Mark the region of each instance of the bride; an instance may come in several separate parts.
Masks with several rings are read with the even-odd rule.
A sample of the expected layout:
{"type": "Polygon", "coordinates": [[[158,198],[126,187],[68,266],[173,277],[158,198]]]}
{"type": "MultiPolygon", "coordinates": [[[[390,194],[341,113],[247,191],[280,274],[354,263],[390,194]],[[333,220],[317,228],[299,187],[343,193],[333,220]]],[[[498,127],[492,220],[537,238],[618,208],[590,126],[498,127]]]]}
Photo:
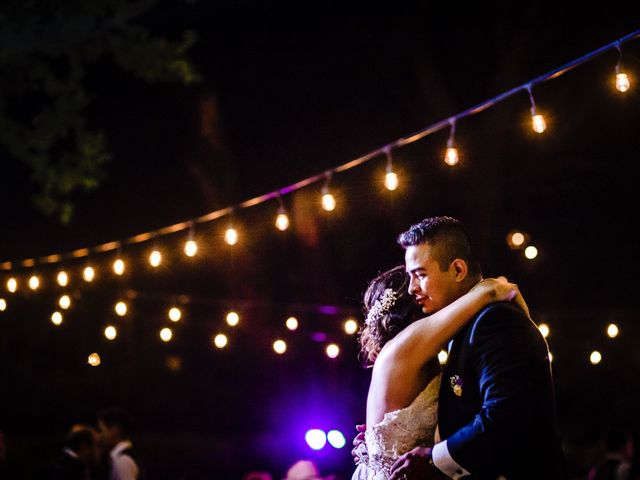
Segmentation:
{"type": "Polygon", "coordinates": [[[366,431],[356,437],[353,453],[357,458],[357,467],[351,480],[387,480],[392,464],[399,456],[417,446],[431,447],[437,434],[437,409],[440,380],[440,370],[437,355],[443,345],[483,307],[492,302],[515,300],[528,316],[528,309],[516,285],[503,278],[482,280],[467,293],[439,311],[425,318],[408,291],[408,279],[403,265],[382,273],[371,281],[364,296],[364,305],[367,315],[360,337],[361,357],[366,366],[373,368],[366,409],[366,431]]]}

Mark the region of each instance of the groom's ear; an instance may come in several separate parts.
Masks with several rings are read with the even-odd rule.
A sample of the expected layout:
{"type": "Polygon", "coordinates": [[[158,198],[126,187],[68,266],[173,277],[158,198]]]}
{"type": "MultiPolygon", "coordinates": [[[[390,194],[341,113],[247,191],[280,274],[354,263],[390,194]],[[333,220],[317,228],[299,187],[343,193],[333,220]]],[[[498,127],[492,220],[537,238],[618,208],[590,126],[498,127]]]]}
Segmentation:
{"type": "Polygon", "coordinates": [[[466,279],[468,272],[468,267],[465,261],[461,259],[457,258],[452,261],[451,265],[453,268],[455,275],[455,279],[458,283],[466,279]]]}

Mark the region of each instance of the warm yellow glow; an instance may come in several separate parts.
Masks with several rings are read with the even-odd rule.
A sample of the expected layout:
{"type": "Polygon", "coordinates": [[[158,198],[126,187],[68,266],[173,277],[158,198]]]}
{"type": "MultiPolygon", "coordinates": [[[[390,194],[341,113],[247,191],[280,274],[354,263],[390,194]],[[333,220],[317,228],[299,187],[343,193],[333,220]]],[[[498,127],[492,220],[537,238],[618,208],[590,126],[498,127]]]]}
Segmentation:
{"type": "Polygon", "coordinates": [[[525,237],[523,233],[519,232],[515,232],[510,235],[510,239],[509,244],[516,248],[522,247],[525,241],[525,237]]]}
{"type": "Polygon", "coordinates": [[[182,358],[178,356],[170,356],[165,359],[165,364],[169,370],[176,372],[181,370],[182,368],[182,358]]]}
{"type": "Polygon", "coordinates": [[[226,243],[229,245],[235,245],[238,241],[238,231],[233,228],[228,228],[225,232],[224,238],[226,243]]]}
{"type": "Polygon", "coordinates": [[[0,311],[6,311],[7,305],[6,300],[2,298],[0,298],[0,311]]]}
{"type": "Polygon", "coordinates": [[[386,173],[384,185],[388,190],[392,191],[396,190],[399,184],[398,178],[396,173],[395,173],[391,171],[386,173]]]}
{"type": "Polygon", "coordinates": [[[286,342],[280,339],[278,339],[273,343],[273,347],[274,351],[278,354],[282,354],[286,352],[287,348],[287,346],[286,342]]]}
{"type": "Polygon", "coordinates": [[[532,116],[532,126],[533,130],[537,133],[543,133],[546,129],[547,126],[544,117],[540,114],[535,114],[537,115],[532,116]]]}
{"type": "Polygon", "coordinates": [[[630,86],[630,81],[628,76],[624,73],[618,73],[616,76],[616,89],[621,92],[625,92],[629,90],[630,86]]]}
{"type": "Polygon", "coordinates": [[[16,292],[17,288],[17,279],[12,277],[7,280],[7,284],[6,284],[8,292],[12,293],[16,292]]]}
{"type": "Polygon", "coordinates": [[[89,365],[93,366],[94,367],[98,366],[101,364],[101,360],[99,354],[95,353],[93,353],[89,355],[88,360],[89,365]]]}
{"type": "Polygon", "coordinates": [[[123,275],[125,270],[125,264],[123,260],[119,258],[114,261],[113,266],[113,270],[116,275],[123,275]]]}
{"type": "Polygon", "coordinates": [[[590,356],[590,362],[594,365],[596,365],[600,363],[602,359],[602,355],[597,351],[593,351],[590,356]]]}
{"type": "Polygon", "coordinates": [[[325,352],[326,350],[326,355],[330,358],[334,359],[335,358],[339,355],[340,351],[340,349],[338,345],[332,343],[327,346],[325,352]]]}
{"type": "Polygon", "coordinates": [[[226,315],[226,323],[230,326],[234,327],[235,326],[239,323],[240,318],[238,314],[236,312],[232,311],[226,315]]]}
{"type": "Polygon", "coordinates": [[[30,277],[28,283],[30,289],[34,290],[34,291],[38,289],[40,285],[40,281],[38,276],[34,275],[30,277]]]}
{"type": "Polygon", "coordinates": [[[544,323],[542,323],[538,325],[538,329],[539,329],[543,337],[546,338],[548,337],[550,333],[550,329],[548,325],[544,323]]]}
{"type": "Polygon", "coordinates": [[[184,252],[188,257],[192,257],[195,256],[198,250],[197,243],[193,240],[188,240],[185,244],[184,248],[184,252]]]}
{"type": "Polygon", "coordinates": [[[157,250],[153,250],[150,254],[148,260],[151,266],[154,267],[158,267],[160,264],[162,260],[162,256],[161,252],[157,250]]]}
{"type": "Polygon", "coordinates": [[[58,303],[60,307],[60,308],[65,309],[65,310],[69,308],[71,304],[71,299],[68,294],[67,296],[66,294],[60,297],[58,303]]]}
{"type": "Polygon", "coordinates": [[[114,308],[117,315],[122,316],[126,315],[127,311],[127,305],[124,301],[120,301],[116,303],[114,308]]]}
{"type": "Polygon", "coordinates": [[[286,326],[289,330],[293,331],[297,329],[299,325],[297,318],[293,317],[289,317],[286,321],[286,326]]]}
{"type": "Polygon", "coordinates": [[[167,327],[161,329],[159,334],[162,341],[167,342],[168,342],[172,339],[173,335],[173,333],[171,329],[167,327]]]}
{"type": "Polygon", "coordinates": [[[283,231],[287,230],[289,228],[290,222],[287,214],[285,213],[279,213],[276,218],[275,225],[278,230],[283,231]]]}
{"type": "Polygon", "coordinates": [[[344,326],[344,330],[347,334],[351,335],[355,334],[358,330],[358,324],[355,320],[351,319],[349,319],[345,321],[344,326]]]}
{"type": "Polygon", "coordinates": [[[105,337],[109,340],[114,340],[117,336],[117,330],[114,326],[110,325],[105,328],[104,333],[105,337]]]}
{"type": "Polygon", "coordinates": [[[181,319],[182,315],[182,313],[180,309],[176,307],[171,307],[168,313],[169,319],[173,322],[177,322],[181,319]]]}
{"type": "Polygon", "coordinates": [[[55,311],[51,316],[50,318],[52,323],[57,326],[58,326],[62,323],[63,319],[63,317],[61,313],[57,311],[55,311]]]}
{"type": "Polygon", "coordinates": [[[619,329],[616,324],[612,323],[608,325],[607,330],[607,335],[611,338],[615,338],[619,333],[619,329]]]}
{"type": "Polygon", "coordinates": [[[95,276],[95,271],[93,267],[89,266],[88,266],[84,268],[83,273],[83,279],[87,282],[91,282],[94,280],[95,276]]]}
{"type": "Polygon", "coordinates": [[[449,147],[446,149],[445,158],[444,160],[447,165],[451,166],[455,166],[459,161],[459,157],[457,148],[453,147],[449,147]]]}
{"type": "Polygon", "coordinates": [[[218,334],[214,337],[213,342],[216,347],[220,349],[224,348],[228,343],[228,339],[226,335],[219,333],[221,334],[218,334]]]}
{"type": "Polygon", "coordinates": [[[537,257],[538,253],[538,249],[534,246],[527,246],[524,252],[526,258],[530,260],[534,259],[537,257]]]}
{"type": "Polygon", "coordinates": [[[325,193],[322,197],[322,208],[326,211],[332,211],[335,209],[336,205],[336,201],[334,197],[331,193],[325,193]]]}
{"type": "Polygon", "coordinates": [[[553,356],[551,352],[548,352],[548,356],[549,362],[552,362],[553,360],[553,356]]]}
{"type": "Polygon", "coordinates": [[[68,285],[69,279],[69,277],[66,271],[59,271],[57,275],[57,282],[60,286],[64,287],[68,285]]]}
{"type": "Polygon", "coordinates": [[[447,362],[448,357],[448,353],[444,350],[441,350],[438,354],[438,359],[440,364],[443,365],[447,362]]]}

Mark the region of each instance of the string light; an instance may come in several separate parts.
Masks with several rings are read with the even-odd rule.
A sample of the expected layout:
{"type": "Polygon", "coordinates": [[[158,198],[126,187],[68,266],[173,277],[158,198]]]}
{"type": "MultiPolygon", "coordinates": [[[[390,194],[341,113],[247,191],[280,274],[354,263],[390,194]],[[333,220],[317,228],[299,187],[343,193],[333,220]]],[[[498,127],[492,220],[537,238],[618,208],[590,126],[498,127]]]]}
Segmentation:
{"type": "Polygon", "coordinates": [[[450,119],[449,118],[450,128],[450,133],[447,142],[447,146],[444,160],[447,165],[451,166],[455,166],[459,162],[459,158],[458,151],[455,145],[455,136],[456,122],[455,117],[450,119]]]}
{"type": "Polygon", "coordinates": [[[239,322],[240,318],[238,314],[234,311],[231,311],[227,313],[226,318],[226,323],[230,326],[235,327],[239,322]]]}
{"type": "Polygon", "coordinates": [[[446,364],[446,363],[448,359],[448,354],[445,350],[441,350],[438,354],[438,359],[440,364],[442,365],[446,364]]]}
{"type": "Polygon", "coordinates": [[[533,130],[537,133],[543,133],[546,129],[546,122],[543,116],[537,112],[535,101],[532,92],[532,88],[531,83],[525,87],[528,92],[531,106],[530,109],[532,120],[532,126],[533,130]]]}
{"type": "Polygon", "coordinates": [[[523,232],[517,231],[511,231],[507,236],[507,243],[511,249],[517,250],[523,247],[528,237],[523,232]]]}
{"type": "Polygon", "coordinates": [[[67,286],[69,281],[69,277],[66,271],[62,270],[63,271],[58,272],[57,277],[56,277],[58,285],[65,287],[67,286]]]}
{"type": "Polygon", "coordinates": [[[213,338],[213,342],[216,348],[221,349],[225,347],[228,343],[228,339],[226,335],[219,333],[213,338]]]}
{"type": "Polygon", "coordinates": [[[538,250],[535,246],[531,245],[525,248],[524,254],[527,259],[531,260],[535,259],[538,255],[538,250]]]}
{"type": "Polygon", "coordinates": [[[116,275],[120,276],[124,274],[125,270],[125,263],[121,258],[117,258],[113,263],[113,270],[116,275]]]}
{"type": "Polygon", "coordinates": [[[289,228],[290,224],[289,218],[281,196],[279,193],[277,197],[279,204],[278,212],[276,217],[275,224],[276,228],[281,231],[285,231],[289,228]]]}
{"type": "Polygon", "coordinates": [[[66,294],[60,297],[58,303],[60,307],[61,308],[65,310],[69,308],[71,304],[71,299],[68,294],[67,296],[66,294]]]}
{"type": "Polygon", "coordinates": [[[101,363],[101,359],[98,353],[93,353],[89,355],[88,360],[88,364],[92,366],[92,367],[96,367],[100,365],[101,363]]]}
{"type": "Polygon", "coordinates": [[[50,318],[50,319],[53,324],[57,326],[61,325],[63,318],[62,314],[58,311],[54,311],[56,312],[53,312],[50,318]]]}
{"type": "Polygon", "coordinates": [[[162,255],[160,251],[156,249],[154,249],[149,255],[148,260],[150,265],[155,268],[159,266],[161,263],[162,259],[162,255]]]}
{"type": "Polygon", "coordinates": [[[550,329],[548,325],[544,323],[542,323],[538,325],[538,328],[544,338],[546,338],[548,337],[550,333],[550,329]]]}
{"type": "Polygon", "coordinates": [[[7,281],[6,285],[7,289],[10,293],[14,293],[17,291],[18,285],[17,279],[13,277],[12,277],[7,280],[7,281]]]}
{"type": "Polygon", "coordinates": [[[227,244],[231,246],[237,244],[238,240],[238,233],[236,229],[232,227],[229,227],[225,232],[224,239],[227,244]]]}
{"type": "Polygon", "coordinates": [[[322,207],[324,210],[329,212],[334,210],[336,207],[336,201],[334,197],[329,190],[329,184],[331,180],[332,173],[333,172],[329,171],[325,173],[326,177],[325,183],[322,189],[322,207]]]}
{"type": "Polygon", "coordinates": [[[619,329],[617,325],[613,323],[612,323],[608,325],[607,330],[607,334],[610,338],[614,338],[618,336],[619,332],[619,329]]]}
{"type": "Polygon", "coordinates": [[[111,325],[109,325],[105,328],[104,332],[104,336],[110,341],[114,340],[117,336],[117,328],[111,325]]]}
{"type": "Polygon", "coordinates": [[[285,353],[287,349],[287,345],[285,341],[280,339],[277,340],[273,342],[273,350],[278,354],[283,354],[285,353]]]}
{"type": "Polygon", "coordinates": [[[167,342],[171,341],[172,337],[173,337],[173,333],[171,329],[167,327],[165,327],[160,330],[159,335],[162,341],[167,342]]]}
{"type": "Polygon", "coordinates": [[[29,278],[28,282],[29,288],[34,291],[38,289],[40,285],[40,280],[38,276],[37,275],[33,275],[29,278]]]}
{"type": "Polygon", "coordinates": [[[0,299],[0,311],[5,312],[7,308],[7,303],[5,299],[1,298],[0,299]]]}
{"type": "Polygon", "coordinates": [[[551,352],[548,352],[548,359],[550,363],[553,361],[553,356],[551,352]]]}
{"type": "Polygon", "coordinates": [[[397,175],[393,170],[392,157],[390,148],[385,148],[385,153],[387,160],[386,171],[384,185],[388,190],[393,191],[397,189],[398,185],[398,179],[397,175]]]}
{"type": "Polygon", "coordinates": [[[338,345],[334,343],[332,343],[327,346],[325,351],[327,356],[332,359],[336,359],[340,352],[340,349],[338,345]]]}
{"type": "Polygon", "coordinates": [[[115,304],[114,309],[117,315],[122,316],[126,315],[127,311],[127,304],[123,301],[119,301],[115,304]]]}
{"type": "Polygon", "coordinates": [[[358,329],[358,324],[355,320],[351,319],[349,319],[345,321],[344,326],[344,330],[348,335],[352,335],[356,333],[358,329]]]}
{"type": "Polygon", "coordinates": [[[88,266],[84,268],[83,273],[83,279],[87,282],[89,283],[93,281],[95,277],[95,271],[93,267],[89,266],[88,266]]]}
{"type": "Polygon", "coordinates": [[[185,255],[189,257],[193,257],[197,254],[198,248],[197,244],[194,239],[194,224],[192,223],[189,229],[187,240],[184,246],[184,251],[185,255]]]}
{"type": "Polygon", "coordinates": [[[180,309],[176,307],[171,307],[168,313],[168,315],[169,319],[173,322],[177,322],[181,319],[182,315],[182,313],[180,309]]]}
{"type": "Polygon", "coordinates": [[[597,351],[593,351],[590,355],[590,362],[594,365],[596,365],[600,363],[602,359],[602,357],[601,353],[597,351]]]}
{"type": "Polygon", "coordinates": [[[288,330],[294,331],[298,328],[299,324],[297,318],[292,316],[292,317],[287,318],[285,324],[288,330]]]}
{"type": "Polygon", "coordinates": [[[629,78],[627,74],[621,71],[621,67],[622,51],[620,42],[616,42],[616,47],[619,52],[618,61],[615,69],[616,75],[615,84],[617,90],[623,93],[628,91],[630,87],[630,82],[629,78]]]}

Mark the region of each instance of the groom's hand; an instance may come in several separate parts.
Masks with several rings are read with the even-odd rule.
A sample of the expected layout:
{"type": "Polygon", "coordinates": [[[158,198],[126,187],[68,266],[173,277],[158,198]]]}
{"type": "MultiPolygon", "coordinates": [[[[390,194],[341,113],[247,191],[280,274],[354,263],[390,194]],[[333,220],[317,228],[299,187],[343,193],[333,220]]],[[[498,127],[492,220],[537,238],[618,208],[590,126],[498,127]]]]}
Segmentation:
{"type": "Polygon", "coordinates": [[[416,447],[398,458],[391,468],[391,474],[388,480],[419,480],[442,479],[446,478],[433,464],[431,460],[431,448],[425,447],[416,447]]]}
{"type": "Polygon", "coordinates": [[[354,463],[357,465],[363,461],[367,461],[367,451],[365,443],[365,438],[366,424],[358,424],[355,429],[359,432],[356,436],[353,441],[354,448],[352,449],[351,453],[354,459],[354,463]]]}

